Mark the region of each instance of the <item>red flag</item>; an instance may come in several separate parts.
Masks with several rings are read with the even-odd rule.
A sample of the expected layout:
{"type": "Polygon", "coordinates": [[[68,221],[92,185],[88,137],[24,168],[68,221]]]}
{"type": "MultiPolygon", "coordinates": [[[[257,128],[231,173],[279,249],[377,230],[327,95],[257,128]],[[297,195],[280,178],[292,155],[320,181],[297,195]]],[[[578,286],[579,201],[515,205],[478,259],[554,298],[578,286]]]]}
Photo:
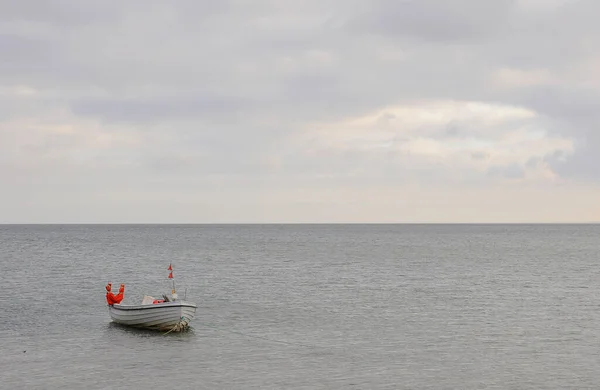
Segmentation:
{"type": "Polygon", "coordinates": [[[173,277],[173,276],[172,272],[171,272],[168,277],[168,278],[172,279],[173,277]]]}
{"type": "Polygon", "coordinates": [[[172,268],[171,263],[168,269],[168,270],[172,271],[172,268]]]}

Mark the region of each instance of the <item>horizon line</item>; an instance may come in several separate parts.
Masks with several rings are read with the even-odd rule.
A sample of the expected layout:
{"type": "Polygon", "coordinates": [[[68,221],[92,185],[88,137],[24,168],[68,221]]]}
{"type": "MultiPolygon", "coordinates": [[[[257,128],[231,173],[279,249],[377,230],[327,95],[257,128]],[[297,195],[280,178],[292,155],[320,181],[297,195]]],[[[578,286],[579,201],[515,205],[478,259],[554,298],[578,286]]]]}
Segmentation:
{"type": "Polygon", "coordinates": [[[240,225],[595,225],[600,224],[600,221],[592,222],[24,222],[4,223],[0,222],[0,226],[67,226],[71,225],[108,226],[122,225],[137,226],[159,225],[166,226],[195,226],[240,225]]]}

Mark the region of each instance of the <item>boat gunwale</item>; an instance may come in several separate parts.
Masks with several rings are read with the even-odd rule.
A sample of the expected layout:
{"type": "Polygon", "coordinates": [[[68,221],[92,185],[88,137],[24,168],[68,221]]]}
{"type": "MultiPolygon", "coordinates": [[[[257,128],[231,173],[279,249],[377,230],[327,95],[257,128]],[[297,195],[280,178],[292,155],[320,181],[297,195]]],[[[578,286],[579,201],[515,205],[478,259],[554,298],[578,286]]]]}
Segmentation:
{"type": "Polygon", "coordinates": [[[187,302],[166,302],[162,303],[143,305],[124,305],[118,304],[112,305],[108,305],[110,309],[120,310],[125,311],[146,310],[150,309],[169,308],[186,307],[190,307],[196,309],[197,307],[195,304],[187,302]]]}

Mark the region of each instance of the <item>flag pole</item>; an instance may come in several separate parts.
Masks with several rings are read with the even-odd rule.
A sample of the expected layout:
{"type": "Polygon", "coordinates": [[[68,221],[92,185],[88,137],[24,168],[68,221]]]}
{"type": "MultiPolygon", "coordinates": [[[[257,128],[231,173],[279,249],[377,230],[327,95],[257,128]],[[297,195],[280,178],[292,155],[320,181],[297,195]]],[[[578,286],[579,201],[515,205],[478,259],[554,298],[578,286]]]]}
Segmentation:
{"type": "Polygon", "coordinates": [[[174,279],[173,275],[173,271],[172,264],[170,264],[168,270],[170,271],[169,278],[172,279],[172,295],[173,297],[176,293],[174,279]]]}

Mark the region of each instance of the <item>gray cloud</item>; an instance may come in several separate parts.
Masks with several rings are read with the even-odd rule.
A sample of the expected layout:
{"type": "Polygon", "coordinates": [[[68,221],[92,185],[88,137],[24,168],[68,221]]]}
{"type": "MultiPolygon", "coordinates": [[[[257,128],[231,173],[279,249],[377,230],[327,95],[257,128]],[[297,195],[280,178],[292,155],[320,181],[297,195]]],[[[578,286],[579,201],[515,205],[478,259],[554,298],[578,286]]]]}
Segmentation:
{"type": "Polygon", "coordinates": [[[369,33],[376,32],[395,37],[408,37],[420,40],[447,43],[466,43],[479,42],[500,31],[503,25],[506,25],[514,4],[514,0],[499,0],[491,2],[484,2],[469,0],[450,0],[441,2],[436,0],[407,0],[403,1],[385,0],[376,0],[365,6],[365,13],[356,16],[351,24],[361,32],[369,33]]]}
{"type": "Polygon", "coordinates": [[[512,164],[504,166],[493,166],[488,169],[488,174],[492,176],[497,176],[504,177],[512,179],[524,177],[525,171],[521,165],[515,164],[512,164]]]}
{"type": "Polygon", "coordinates": [[[581,137],[576,154],[570,157],[566,157],[559,153],[555,153],[547,158],[548,163],[552,166],[556,173],[564,177],[587,178],[591,178],[596,180],[600,179],[600,126],[592,130],[585,136],[581,137]]]}
{"type": "Polygon", "coordinates": [[[173,98],[133,99],[103,98],[81,99],[72,102],[71,107],[76,115],[99,117],[104,120],[120,122],[132,122],[141,123],[174,118],[178,120],[192,118],[220,118],[221,123],[235,119],[241,110],[251,110],[252,102],[241,99],[234,96],[224,97],[213,95],[205,95],[186,98],[173,98]]]}

